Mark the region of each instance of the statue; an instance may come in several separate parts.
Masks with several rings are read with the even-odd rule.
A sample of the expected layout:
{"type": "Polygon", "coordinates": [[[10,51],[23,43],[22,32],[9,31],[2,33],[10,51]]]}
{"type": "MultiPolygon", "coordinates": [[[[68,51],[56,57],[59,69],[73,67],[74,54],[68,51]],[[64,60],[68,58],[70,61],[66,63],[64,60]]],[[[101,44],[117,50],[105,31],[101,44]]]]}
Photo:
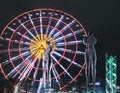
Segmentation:
{"type": "Polygon", "coordinates": [[[97,42],[97,38],[93,36],[95,35],[93,34],[89,35],[88,33],[88,36],[83,39],[83,42],[86,46],[85,53],[85,57],[84,55],[86,64],[85,70],[86,80],[86,85],[88,89],[89,84],[92,83],[93,85],[93,87],[95,87],[96,75],[96,64],[97,58],[96,51],[94,47],[94,46],[97,42]]]}
{"type": "Polygon", "coordinates": [[[47,78],[47,83],[46,87],[50,88],[51,86],[51,71],[52,67],[51,58],[50,56],[52,51],[52,47],[53,47],[50,42],[46,42],[46,46],[44,56],[45,54],[45,59],[46,63],[45,64],[47,65],[46,72],[47,72],[46,75],[47,73],[46,80],[47,78]]]}
{"type": "Polygon", "coordinates": [[[47,89],[51,88],[51,75],[52,65],[53,65],[51,61],[51,54],[53,49],[53,45],[49,42],[46,42],[46,46],[44,48],[43,46],[44,53],[42,57],[42,58],[44,62],[42,62],[42,66],[43,70],[42,68],[43,74],[42,73],[41,84],[40,82],[39,87],[37,91],[37,93],[38,93],[44,92],[44,88],[45,89],[49,88],[47,89]]]}

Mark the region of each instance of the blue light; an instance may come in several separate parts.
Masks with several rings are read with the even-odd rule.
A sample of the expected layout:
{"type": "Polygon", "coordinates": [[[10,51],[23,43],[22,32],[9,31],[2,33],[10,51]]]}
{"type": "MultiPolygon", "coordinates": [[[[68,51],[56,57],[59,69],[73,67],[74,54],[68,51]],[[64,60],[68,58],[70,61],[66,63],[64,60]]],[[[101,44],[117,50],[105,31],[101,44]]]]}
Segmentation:
{"type": "Polygon", "coordinates": [[[102,84],[100,82],[96,82],[95,84],[96,86],[100,86],[102,84]]]}

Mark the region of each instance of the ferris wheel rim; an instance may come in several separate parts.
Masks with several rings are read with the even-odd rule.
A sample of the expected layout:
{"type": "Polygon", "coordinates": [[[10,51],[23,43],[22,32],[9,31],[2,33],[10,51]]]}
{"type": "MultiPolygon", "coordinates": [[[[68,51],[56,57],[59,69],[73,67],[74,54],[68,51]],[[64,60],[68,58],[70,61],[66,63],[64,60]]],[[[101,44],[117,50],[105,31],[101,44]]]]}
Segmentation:
{"type": "MultiPolygon", "coordinates": [[[[44,9],[35,9],[35,10],[33,10],[23,13],[22,14],[16,17],[13,20],[8,23],[7,26],[3,29],[2,33],[0,35],[2,37],[3,34],[4,34],[4,31],[7,29],[8,26],[10,25],[13,21],[22,16],[32,12],[36,12],[36,11],[41,10],[41,11],[44,10],[45,11],[45,10],[56,11],[64,14],[71,17],[72,18],[76,20],[77,23],[82,27],[83,30],[85,35],[87,35],[87,34],[83,26],[82,25],[78,20],[73,17],[73,16],[71,16],[70,14],[63,12],[64,11],[56,10],[56,9],[46,9],[44,8],[44,9]]],[[[71,60],[74,61],[76,57],[77,53],[75,52],[74,58],[71,60]]],[[[69,69],[69,68],[73,63],[71,62],[69,66],[67,69],[69,69]]],[[[77,46],[78,44],[76,43],[76,46],[77,46],[76,51],[77,51],[78,48],[78,46],[77,46]]],[[[75,40],[77,40],[75,34],[74,34],[75,40]]],[[[11,41],[9,42],[9,46],[11,46],[11,41]]],[[[64,53],[63,53],[64,55],[61,56],[64,56],[66,52],[64,51],[64,53]]],[[[10,60],[11,61],[11,64],[15,65],[13,64],[13,62],[10,60]]],[[[83,64],[82,68],[84,67],[85,64],[83,64]]],[[[79,71],[79,75],[82,69],[79,71]]],[[[73,80],[77,78],[75,76],[73,80]]],[[[65,42],[65,47],[66,47],[66,42],[65,42]]],[[[8,46],[8,50],[10,50],[8,46]]],[[[9,55],[11,55],[9,51],[9,55]]],[[[11,57],[9,56],[9,60],[11,57]]],[[[19,52],[22,52],[19,50],[19,52]]],[[[12,38],[11,36],[10,38],[12,38]]],[[[65,48],[65,50],[67,49],[65,48]]],[[[69,82],[72,83],[72,82],[69,82]]],[[[65,85],[66,86],[67,84],[65,85]]],[[[14,35],[12,34],[14,36],[14,35]]],[[[15,66],[14,67],[15,68],[15,66]]],[[[79,77],[77,76],[77,77],[79,77]]],[[[22,37],[23,38],[23,37],[22,37]]],[[[11,39],[10,39],[11,40],[11,39]]],[[[20,47],[20,46],[19,47],[20,47]]],[[[62,59],[62,58],[61,59],[62,59]]]]}

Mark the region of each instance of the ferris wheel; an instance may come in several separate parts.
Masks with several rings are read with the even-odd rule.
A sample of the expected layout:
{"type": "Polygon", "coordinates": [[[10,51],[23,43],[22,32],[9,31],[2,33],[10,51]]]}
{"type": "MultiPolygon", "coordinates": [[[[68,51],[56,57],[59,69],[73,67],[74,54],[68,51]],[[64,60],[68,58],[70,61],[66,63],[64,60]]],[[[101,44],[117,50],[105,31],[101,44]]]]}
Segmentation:
{"type": "MultiPolygon", "coordinates": [[[[61,90],[73,83],[81,74],[85,66],[84,57],[84,51],[85,47],[83,43],[83,37],[88,35],[82,25],[79,21],[69,14],[59,10],[51,9],[36,9],[24,13],[16,17],[6,25],[6,26],[2,31],[0,35],[0,58],[1,68],[0,68],[3,74],[6,79],[13,78],[22,82],[28,78],[33,82],[30,84],[35,84],[39,86],[36,88],[39,88],[41,83],[44,71],[43,64],[45,63],[45,59],[44,55],[46,46],[46,42],[50,42],[51,46],[52,44],[52,49],[50,54],[49,55],[52,64],[50,73],[51,77],[50,76],[50,81],[55,81],[59,86],[61,90]],[[67,82],[62,82],[62,77],[63,79],[65,74],[67,78],[67,82]]],[[[45,82],[47,81],[46,79],[45,82]]]]}

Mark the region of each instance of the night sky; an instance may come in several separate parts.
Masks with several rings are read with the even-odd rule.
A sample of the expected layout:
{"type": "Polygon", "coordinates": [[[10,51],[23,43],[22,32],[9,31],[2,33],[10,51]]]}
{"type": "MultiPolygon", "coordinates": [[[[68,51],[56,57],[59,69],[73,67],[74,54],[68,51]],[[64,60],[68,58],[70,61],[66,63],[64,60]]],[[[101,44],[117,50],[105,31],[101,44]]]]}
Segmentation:
{"type": "MultiPolygon", "coordinates": [[[[96,46],[95,46],[97,53],[98,58],[97,63],[97,77],[101,77],[102,79],[106,78],[104,77],[105,67],[105,53],[112,54],[110,55],[117,56],[118,68],[120,68],[120,45],[120,41],[119,43],[120,37],[120,0],[1,0],[0,5],[0,33],[9,21],[10,22],[12,19],[20,14],[33,9],[40,8],[52,8],[61,10],[68,13],[73,16],[80,21],[87,31],[94,33],[98,40],[96,46]]],[[[118,71],[118,79],[120,85],[120,78],[119,69],[118,71]]]]}

